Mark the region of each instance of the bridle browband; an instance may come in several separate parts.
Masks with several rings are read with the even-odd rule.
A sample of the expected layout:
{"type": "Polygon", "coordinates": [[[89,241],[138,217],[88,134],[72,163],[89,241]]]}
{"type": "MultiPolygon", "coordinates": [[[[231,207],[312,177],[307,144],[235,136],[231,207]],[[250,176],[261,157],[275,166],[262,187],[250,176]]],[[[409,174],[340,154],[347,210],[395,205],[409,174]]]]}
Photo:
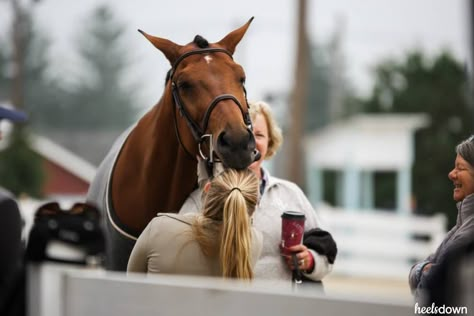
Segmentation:
{"type": "MultiPolygon", "coordinates": [[[[199,124],[193,120],[189,113],[186,109],[182,100],[181,100],[177,86],[173,79],[174,74],[180,62],[191,55],[221,52],[226,54],[233,59],[232,54],[227,50],[220,48],[206,48],[202,49],[199,49],[187,52],[180,56],[173,64],[169,74],[169,80],[171,80],[172,95],[176,106],[180,113],[184,118],[190,129],[193,136],[199,147],[199,150],[204,159],[209,159],[212,164],[212,152],[210,152],[208,157],[204,157],[200,149],[200,146],[205,139],[205,138],[210,137],[211,147],[212,149],[212,135],[206,134],[205,133],[207,129],[211,113],[220,102],[224,100],[232,100],[239,108],[242,114],[244,122],[249,130],[252,131],[252,125],[249,113],[244,111],[241,104],[235,96],[230,94],[223,94],[215,97],[208,107],[204,116],[203,121],[199,124]]],[[[174,120],[175,130],[179,143],[186,153],[194,159],[195,158],[186,148],[182,142],[177,125],[176,111],[174,111],[174,120]]],[[[243,87],[244,90],[245,100],[248,109],[247,95],[245,87],[243,87]]]]}

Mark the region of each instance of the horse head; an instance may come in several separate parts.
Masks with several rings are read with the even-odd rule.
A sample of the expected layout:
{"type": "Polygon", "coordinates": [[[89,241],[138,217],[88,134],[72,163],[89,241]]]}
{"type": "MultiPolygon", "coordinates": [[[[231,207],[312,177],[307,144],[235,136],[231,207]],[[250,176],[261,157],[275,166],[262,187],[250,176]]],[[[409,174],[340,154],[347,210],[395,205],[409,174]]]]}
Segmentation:
{"type": "Polygon", "coordinates": [[[228,34],[218,42],[210,43],[201,36],[197,35],[192,42],[182,46],[167,39],[156,37],[139,30],[153,45],[163,53],[171,64],[171,68],[167,76],[164,98],[171,98],[175,106],[174,113],[177,136],[184,150],[194,157],[199,153],[206,158],[211,158],[215,155],[225,166],[237,169],[247,168],[258,157],[251,125],[245,87],[245,73],[243,68],[233,60],[233,55],[238,44],[243,37],[253,18],[244,25],[228,34]],[[208,153],[203,155],[203,150],[208,153]]]}

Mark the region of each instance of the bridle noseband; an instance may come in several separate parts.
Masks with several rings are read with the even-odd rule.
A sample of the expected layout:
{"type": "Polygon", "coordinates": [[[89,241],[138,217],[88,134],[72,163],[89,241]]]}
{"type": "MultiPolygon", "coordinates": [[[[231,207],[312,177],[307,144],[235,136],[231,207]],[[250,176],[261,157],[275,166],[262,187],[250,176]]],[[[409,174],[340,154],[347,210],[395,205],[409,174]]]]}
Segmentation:
{"type": "MultiPolygon", "coordinates": [[[[208,160],[211,164],[213,161],[212,134],[205,134],[208,127],[209,120],[212,112],[219,103],[224,100],[232,100],[239,108],[242,114],[244,122],[249,130],[252,131],[252,124],[249,113],[244,111],[240,102],[234,95],[228,94],[223,94],[214,98],[207,109],[201,124],[194,121],[186,109],[182,100],[180,97],[177,85],[173,79],[174,74],[180,62],[191,55],[221,52],[226,54],[233,59],[232,54],[227,50],[220,48],[205,48],[187,52],[180,56],[174,63],[169,73],[169,79],[171,82],[172,95],[176,106],[188,125],[194,138],[198,145],[200,154],[203,159],[208,160]],[[207,157],[203,154],[200,147],[207,137],[210,139],[209,154],[207,157]]],[[[194,159],[195,158],[186,148],[182,142],[177,125],[176,112],[174,112],[174,119],[175,131],[180,144],[186,153],[194,159]]],[[[248,108],[247,96],[245,88],[243,86],[245,99],[248,108]]]]}

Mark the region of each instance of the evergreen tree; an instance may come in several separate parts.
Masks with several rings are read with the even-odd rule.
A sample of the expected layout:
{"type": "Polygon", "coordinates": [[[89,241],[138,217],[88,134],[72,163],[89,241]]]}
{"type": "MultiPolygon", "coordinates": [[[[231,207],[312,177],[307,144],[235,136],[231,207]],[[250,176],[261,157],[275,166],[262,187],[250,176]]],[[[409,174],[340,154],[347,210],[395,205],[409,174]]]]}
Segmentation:
{"type": "Polygon", "coordinates": [[[127,56],[127,50],[123,42],[124,27],[117,21],[112,12],[108,7],[103,6],[96,9],[86,23],[87,27],[79,40],[79,51],[87,72],[81,74],[80,83],[75,87],[72,93],[70,113],[70,128],[89,129],[123,129],[134,121],[137,110],[132,107],[135,97],[134,88],[124,82],[124,75],[130,62],[127,56]]]}
{"type": "Polygon", "coordinates": [[[388,60],[379,64],[375,69],[375,84],[370,97],[362,102],[363,106],[367,112],[382,112],[427,113],[430,118],[430,126],[415,133],[415,162],[413,170],[413,189],[417,202],[417,211],[425,213],[443,212],[448,216],[450,224],[454,223],[456,215],[456,207],[452,199],[453,189],[452,183],[447,179],[447,175],[454,165],[455,154],[454,150],[456,145],[472,133],[473,119],[468,100],[467,78],[462,64],[456,60],[449,52],[443,52],[431,60],[418,50],[408,54],[403,61],[388,60]]]}
{"type": "Polygon", "coordinates": [[[30,125],[36,130],[40,130],[48,129],[52,127],[67,127],[65,120],[67,115],[65,107],[66,105],[66,94],[65,89],[59,82],[59,80],[52,78],[48,75],[51,65],[48,58],[49,52],[50,40],[43,35],[37,28],[32,26],[26,45],[25,68],[25,85],[24,94],[25,103],[24,108],[29,113],[30,119],[30,125]]]}

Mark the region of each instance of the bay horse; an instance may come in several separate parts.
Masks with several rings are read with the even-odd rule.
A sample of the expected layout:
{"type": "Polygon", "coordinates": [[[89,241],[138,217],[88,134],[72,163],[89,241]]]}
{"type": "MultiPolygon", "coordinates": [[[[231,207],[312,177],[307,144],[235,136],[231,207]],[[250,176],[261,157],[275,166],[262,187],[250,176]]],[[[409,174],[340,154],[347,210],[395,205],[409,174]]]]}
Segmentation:
{"type": "Polygon", "coordinates": [[[241,169],[248,167],[258,156],[252,131],[245,88],[245,73],[242,67],[232,59],[236,47],[243,37],[253,19],[252,17],[247,23],[231,32],[219,41],[212,44],[198,34],[191,43],[181,46],[167,39],[156,37],[139,30],[155,47],[163,53],[172,66],[165,79],[165,89],[159,102],[134,125],[119,137],[99,167],[88,193],[87,200],[99,206],[104,212],[107,246],[106,269],[125,271],[129,255],[138,236],[157,212],[177,212],[197,184],[197,155],[207,150],[206,160],[214,155],[226,167],[241,169]]]}

